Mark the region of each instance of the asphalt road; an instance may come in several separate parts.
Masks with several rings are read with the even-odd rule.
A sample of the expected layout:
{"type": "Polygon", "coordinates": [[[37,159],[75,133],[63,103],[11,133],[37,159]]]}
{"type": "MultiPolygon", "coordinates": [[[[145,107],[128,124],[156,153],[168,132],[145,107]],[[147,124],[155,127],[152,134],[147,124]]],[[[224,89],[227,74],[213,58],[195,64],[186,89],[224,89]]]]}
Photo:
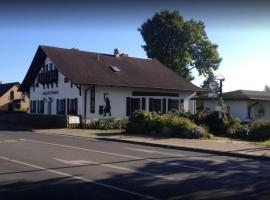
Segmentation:
{"type": "Polygon", "coordinates": [[[0,125],[0,200],[15,199],[51,199],[135,199],[236,199],[255,199],[270,200],[270,162],[224,156],[188,151],[184,151],[115,142],[45,134],[22,130],[4,125],[0,125]]]}

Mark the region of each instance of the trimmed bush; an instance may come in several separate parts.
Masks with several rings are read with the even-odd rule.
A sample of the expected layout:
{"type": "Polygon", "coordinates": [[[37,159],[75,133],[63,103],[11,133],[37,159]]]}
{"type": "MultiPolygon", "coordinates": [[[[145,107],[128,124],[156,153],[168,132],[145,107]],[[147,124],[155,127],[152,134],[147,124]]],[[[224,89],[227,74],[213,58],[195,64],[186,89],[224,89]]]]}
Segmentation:
{"type": "Polygon", "coordinates": [[[160,121],[161,117],[158,113],[154,112],[145,111],[141,110],[136,110],[138,111],[133,112],[129,119],[126,127],[126,131],[129,133],[145,134],[148,133],[156,133],[160,131],[160,126],[161,122],[160,121]]]}
{"type": "Polygon", "coordinates": [[[231,137],[235,137],[239,135],[244,135],[246,132],[245,126],[241,125],[241,120],[238,118],[233,117],[225,114],[222,118],[219,118],[219,113],[215,111],[216,112],[200,112],[195,115],[194,115],[193,119],[195,123],[205,126],[209,127],[210,132],[215,134],[218,135],[226,135],[231,137]]]}
{"type": "Polygon", "coordinates": [[[197,138],[195,137],[211,138],[211,136],[207,134],[207,130],[201,126],[197,126],[194,122],[189,119],[184,117],[180,117],[176,114],[159,115],[155,112],[151,112],[139,110],[134,112],[131,116],[127,125],[126,131],[129,133],[146,134],[157,134],[163,136],[173,137],[188,138],[197,138]],[[197,132],[200,132],[200,135],[196,135],[195,129],[197,129],[197,132]]]}
{"type": "Polygon", "coordinates": [[[94,120],[91,122],[87,124],[84,124],[83,128],[90,129],[96,129],[105,130],[122,129],[126,129],[127,120],[117,120],[112,118],[110,119],[102,119],[94,120]]]}
{"type": "Polygon", "coordinates": [[[252,140],[265,140],[270,139],[270,121],[268,120],[256,120],[250,124],[250,131],[248,135],[248,138],[252,140]]]}

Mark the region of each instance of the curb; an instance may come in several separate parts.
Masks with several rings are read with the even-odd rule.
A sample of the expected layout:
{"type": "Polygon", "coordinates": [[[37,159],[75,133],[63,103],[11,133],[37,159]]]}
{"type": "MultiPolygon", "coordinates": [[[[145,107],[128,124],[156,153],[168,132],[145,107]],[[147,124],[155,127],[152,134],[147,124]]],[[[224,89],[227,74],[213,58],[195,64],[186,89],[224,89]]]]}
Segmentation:
{"type": "Polygon", "coordinates": [[[220,155],[234,157],[247,159],[262,160],[266,161],[270,161],[270,157],[269,156],[259,155],[243,154],[230,151],[220,151],[207,149],[197,148],[185,146],[178,146],[163,144],[147,143],[149,142],[134,141],[124,140],[112,138],[94,138],[94,139],[106,141],[119,142],[134,144],[138,144],[148,146],[156,147],[160,147],[169,149],[182,150],[198,152],[203,153],[215,154],[220,155]]]}
{"type": "Polygon", "coordinates": [[[136,144],[148,146],[165,148],[169,149],[182,150],[197,152],[202,153],[214,154],[218,155],[234,157],[248,159],[261,160],[266,161],[270,161],[270,157],[269,156],[259,155],[255,155],[238,153],[230,151],[220,151],[208,149],[197,148],[186,146],[178,146],[166,144],[159,144],[146,142],[140,141],[135,141],[120,139],[114,138],[96,137],[86,136],[74,135],[62,134],[50,132],[36,131],[34,129],[34,132],[61,136],[74,137],[88,139],[92,139],[106,141],[115,142],[119,142],[131,144],[136,144]]]}

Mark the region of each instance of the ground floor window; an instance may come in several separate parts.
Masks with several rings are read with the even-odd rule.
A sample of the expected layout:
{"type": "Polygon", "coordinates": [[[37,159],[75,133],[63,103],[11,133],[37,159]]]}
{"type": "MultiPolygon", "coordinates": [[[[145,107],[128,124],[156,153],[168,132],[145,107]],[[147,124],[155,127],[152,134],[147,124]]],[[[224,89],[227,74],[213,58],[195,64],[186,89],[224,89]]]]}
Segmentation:
{"type": "Polygon", "coordinates": [[[65,115],[66,113],[66,99],[57,99],[57,114],[61,114],[65,115]]]}
{"type": "Polygon", "coordinates": [[[44,114],[44,101],[42,100],[38,101],[37,102],[37,112],[40,114],[44,114]]]}
{"type": "MultiPolygon", "coordinates": [[[[133,98],[127,97],[126,104],[126,115],[129,116],[136,110],[140,110],[141,108],[141,99],[139,98],[133,98]]],[[[142,108],[145,108],[145,102],[145,98],[143,98],[144,100],[142,100],[142,108]]]]}
{"type": "Polygon", "coordinates": [[[157,99],[151,98],[149,100],[149,111],[161,112],[162,110],[161,111],[161,107],[162,103],[161,105],[161,99],[157,99]]]}
{"type": "Polygon", "coordinates": [[[175,109],[175,110],[179,110],[179,100],[177,99],[168,99],[168,111],[171,111],[175,109]]]}
{"type": "Polygon", "coordinates": [[[34,100],[30,101],[30,113],[36,113],[36,101],[32,101],[34,100]]]}
{"type": "Polygon", "coordinates": [[[68,114],[77,115],[77,112],[78,102],[77,98],[73,98],[75,99],[67,99],[67,112],[68,114]]]}

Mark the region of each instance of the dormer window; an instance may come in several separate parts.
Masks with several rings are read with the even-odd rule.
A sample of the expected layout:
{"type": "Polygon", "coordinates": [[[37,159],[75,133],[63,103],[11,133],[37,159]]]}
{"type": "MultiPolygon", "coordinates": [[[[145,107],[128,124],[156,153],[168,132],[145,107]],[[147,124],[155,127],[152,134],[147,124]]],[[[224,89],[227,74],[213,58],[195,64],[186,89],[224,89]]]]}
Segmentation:
{"type": "Polygon", "coordinates": [[[111,65],[108,67],[114,72],[120,72],[121,70],[117,67],[119,66],[111,65]]]}

